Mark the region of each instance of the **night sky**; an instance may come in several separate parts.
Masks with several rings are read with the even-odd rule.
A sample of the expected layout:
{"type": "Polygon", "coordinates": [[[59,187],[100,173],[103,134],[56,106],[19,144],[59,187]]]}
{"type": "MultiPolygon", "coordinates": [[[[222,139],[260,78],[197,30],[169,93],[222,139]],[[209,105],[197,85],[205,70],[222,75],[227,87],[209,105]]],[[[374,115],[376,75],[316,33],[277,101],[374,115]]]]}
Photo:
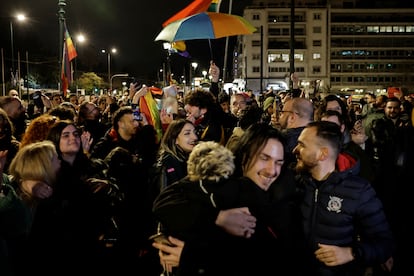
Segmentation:
{"type": "MultiPolygon", "coordinates": [[[[162,28],[162,23],[177,12],[193,1],[189,0],[71,0],[66,0],[66,12],[65,16],[68,29],[73,39],[79,33],[83,33],[87,38],[87,43],[77,46],[78,56],[76,60],[77,71],[91,71],[103,73],[107,72],[107,56],[101,53],[101,49],[117,48],[119,53],[112,55],[111,73],[128,73],[138,79],[156,79],[163,64],[166,60],[167,53],[163,49],[161,41],[153,41],[162,28]]],[[[33,68],[41,65],[43,70],[53,70],[58,67],[59,43],[58,0],[15,0],[0,2],[0,28],[1,48],[3,48],[6,67],[11,58],[10,27],[10,16],[21,10],[29,19],[25,24],[13,22],[15,60],[19,51],[21,59],[25,59],[25,53],[28,52],[29,66],[33,68]]],[[[191,59],[187,59],[175,54],[170,57],[172,70],[175,75],[183,73],[185,65],[189,67],[190,62],[198,61],[200,71],[208,68],[210,53],[208,40],[187,41],[187,51],[191,54],[191,59]]],[[[223,65],[225,38],[210,40],[213,50],[213,58],[221,69],[223,65]]],[[[232,13],[241,15],[244,7],[251,0],[234,0],[232,13]]],[[[228,12],[229,0],[222,0],[220,12],[228,12]]],[[[229,43],[233,45],[236,37],[231,37],[229,43]]]]}

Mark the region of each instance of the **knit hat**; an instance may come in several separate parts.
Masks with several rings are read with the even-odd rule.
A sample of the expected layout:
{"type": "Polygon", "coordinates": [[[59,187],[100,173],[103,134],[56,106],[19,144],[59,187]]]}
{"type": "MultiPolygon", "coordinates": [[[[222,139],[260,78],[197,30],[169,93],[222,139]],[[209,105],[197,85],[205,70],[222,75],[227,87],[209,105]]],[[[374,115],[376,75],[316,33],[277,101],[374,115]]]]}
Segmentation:
{"type": "Polygon", "coordinates": [[[266,111],[267,111],[268,108],[273,105],[274,99],[275,101],[274,97],[267,97],[264,102],[263,105],[263,110],[266,111]]]}

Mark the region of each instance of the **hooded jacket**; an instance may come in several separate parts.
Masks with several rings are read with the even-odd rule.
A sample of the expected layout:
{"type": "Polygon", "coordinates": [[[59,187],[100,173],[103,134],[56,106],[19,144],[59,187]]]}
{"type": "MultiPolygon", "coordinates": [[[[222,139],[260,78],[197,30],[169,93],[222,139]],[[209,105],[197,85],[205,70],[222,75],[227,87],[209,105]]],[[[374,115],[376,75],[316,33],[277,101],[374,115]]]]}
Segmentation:
{"type": "Polygon", "coordinates": [[[363,275],[364,265],[381,264],[393,255],[394,243],[393,236],[383,210],[383,206],[369,182],[357,176],[359,163],[350,156],[342,154],[337,163],[337,171],[333,172],[325,181],[318,182],[309,175],[298,175],[298,184],[304,189],[304,198],[301,204],[302,220],[306,243],[308,249],[309,257],[312,261],[312,269],[310,275],[363,275]],[[318,243],[334,245],[344,247],[352,247],[356,260],[340,266],[329,267],[318,261],[314,256],[314,251],[318,249],[318,243]]]}

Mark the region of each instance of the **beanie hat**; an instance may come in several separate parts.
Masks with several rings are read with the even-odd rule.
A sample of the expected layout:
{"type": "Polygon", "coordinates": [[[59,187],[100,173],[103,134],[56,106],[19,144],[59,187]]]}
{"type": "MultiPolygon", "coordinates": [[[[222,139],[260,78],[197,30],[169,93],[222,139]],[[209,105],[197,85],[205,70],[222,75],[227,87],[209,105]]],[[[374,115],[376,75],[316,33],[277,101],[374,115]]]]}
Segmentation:
{"type": "Polygon", "coordinates": [[[274,99],[274,97],[267,97],[264,102],[263,105],[263,110],[266,111],[267,111],[268,108],[273,105],[274,99]]]}

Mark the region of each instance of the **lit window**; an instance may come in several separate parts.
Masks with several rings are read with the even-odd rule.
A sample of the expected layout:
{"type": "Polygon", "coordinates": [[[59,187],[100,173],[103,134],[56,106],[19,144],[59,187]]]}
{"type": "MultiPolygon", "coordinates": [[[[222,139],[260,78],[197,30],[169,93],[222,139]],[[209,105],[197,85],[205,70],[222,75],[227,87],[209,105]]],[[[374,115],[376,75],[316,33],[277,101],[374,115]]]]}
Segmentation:
{"type": "Polygon", "coordinates": [[[297,61],[303,61],[304,59],[304,55],[302,54],[295,53],[294,56],[294,60],[297,61]]]}
{"type": "Polygon", "coordinates": [[[313,60],[317,60],[321,59],[321,54],[319,53],[313,53],[313,60]]]}

